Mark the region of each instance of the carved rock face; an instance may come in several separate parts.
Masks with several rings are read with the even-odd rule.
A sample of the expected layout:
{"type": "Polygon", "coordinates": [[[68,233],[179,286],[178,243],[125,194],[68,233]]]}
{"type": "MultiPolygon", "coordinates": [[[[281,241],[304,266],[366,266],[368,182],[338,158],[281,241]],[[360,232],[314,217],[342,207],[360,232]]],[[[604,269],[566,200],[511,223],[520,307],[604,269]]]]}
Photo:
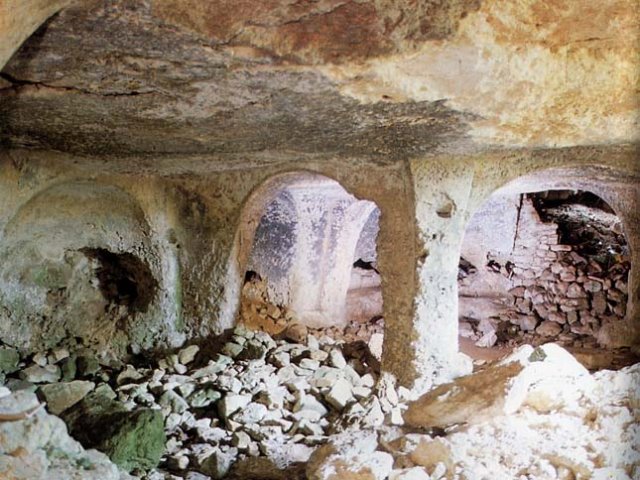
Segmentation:
{"type": "Polygon", "coordinates": [[[406,158],[436,151],[467,152],[488,146],[558,146],[632,141],[637,138],[635,89],[638,68],[634,53],[639,33],[632,0],[609,0],[596,6],[583,2],[510,2],[464,0],[449,2],[384,0],[353,2],[334,0],[290,3],[286,2],[159,0],[149,3],[92,1],[68,8],[42,26],[3,69],[0,91],[1,138],[5,144],[90,153],[227,153],[270,151],[376,156],[386,159],[406,158]]]}

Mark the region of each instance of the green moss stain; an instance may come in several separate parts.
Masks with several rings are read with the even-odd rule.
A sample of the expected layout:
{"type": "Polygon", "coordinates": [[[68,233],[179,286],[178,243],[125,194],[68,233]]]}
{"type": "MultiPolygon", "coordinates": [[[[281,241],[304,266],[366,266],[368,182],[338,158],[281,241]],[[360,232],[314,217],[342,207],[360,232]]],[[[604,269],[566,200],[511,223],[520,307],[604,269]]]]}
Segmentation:
{"type": "Polygon", "coordinates": [[[113,400],[114,393],[107,386],[90,394],[81,402],[64,413],[62,417],[67,424],[72,435],[86,448],[94,448],[106,454],[113,462],[126,471],[137,469],[149,470],[157,466],[164,451],[166,442],[162,413],[158,410],[144,409],[128,411],[119,403],[113,400]]]}
{"type": "Polygon", "coordinates": [[[3,345],[0,349],[0,372],[7,373],[12,373],[18,370],[18,364],[20,359],[17,350],[3,345]]]}
{"type": "Polygon", "coordinates": [[[98,448],[108,455],[112,461],[125,470],[130,471],[137,468],[148,470],[157,466],[164,451],[166,440],[162,415],[158,410],[141,410],[128,415],[122,415],[117,423],[119,424],[114,434],[103,441],[98,448]]]}

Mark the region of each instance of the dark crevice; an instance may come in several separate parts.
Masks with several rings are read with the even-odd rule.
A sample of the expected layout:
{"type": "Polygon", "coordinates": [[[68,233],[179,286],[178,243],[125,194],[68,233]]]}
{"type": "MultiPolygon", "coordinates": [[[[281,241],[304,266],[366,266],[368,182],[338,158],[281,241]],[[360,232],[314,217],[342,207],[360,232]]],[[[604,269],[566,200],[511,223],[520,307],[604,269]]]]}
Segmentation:
{"type": "Polygon", "coordinates": [[[576,252],[593,258],[606,268],[618,262],[617,256],[621,254],[628,255],[628,245],[621,224],[614,211],[605,201],[593,193],[585,191],[558,190],[529,195],[541,219],[545,222],[557,223],[560,243],[573,246],[576,252]]]}
{"type": "Polygon", "coordinates": [[[353,265],[354,268],[359,268],[365,270],[371,270],[377,272],[375,273],[379,273],[374,263],[375,262],[368,262],[361,259],[358,259],[353,265]]]}
{"type": "Polygon", "coordinates": [[[513,240],[511,253],[513,253],[514,252],[517,241],[518,235],[518,231],[520,224],[522,207],[523,207],[524,196],[522,193],[519,197],[519,204],[517,208],[517,214],[516,223],[515,227],[513,240]]]}
{"type": "Polygon", "coordinates": [[[244,282],[245,284],[251,282],[258,282],[262,280],[260,276],[257,272],[250,270],[248,270],[245,274],[244,282]]]}
{"type": "Polygon", "coordinates": [[[99,287],[104,298],[112,304],[126,306],[130,313],[141,312],[146,312],[156,293],[158,285],[149,268],[142,260],[130,253],[114,253],[104,249],[85,248],[80,250],[90,259],[97,263],[96,274],[99,281],[99,287]]]}
{"type": "Polygon", "coordinates": [[[74,92],[89,95],[94,95],[104,97],[136,96],[154,94],[159,93],[155,91],[147,91],[143,92],[139,91],[119,92],[102,93],[71,86],[56,86],[47,84],[42,82],[38,82],[16,78],[5,72],[0,72],[0,78],[12,84],[12,86],[4,89],[4,90],[13,89],[17,89],[28,86],[34,86],[39,88],[70,92],[74,92]]]}
{"type": "Polygon", "coordinates": [[[461,256],[459,261],[458,272],[458,280],[460,280],[467,277],[467,276],[475,274],[477,271],[477,267],[470,262],[468,260],[461,256]]]}

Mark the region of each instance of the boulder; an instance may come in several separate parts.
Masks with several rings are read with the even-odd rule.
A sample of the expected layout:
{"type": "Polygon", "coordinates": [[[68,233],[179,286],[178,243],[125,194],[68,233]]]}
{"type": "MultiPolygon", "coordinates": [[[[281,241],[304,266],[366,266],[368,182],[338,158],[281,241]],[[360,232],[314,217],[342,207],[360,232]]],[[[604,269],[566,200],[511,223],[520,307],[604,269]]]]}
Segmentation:
{"type": "Polygon", "coordinates": [[[496,416],[515,413],[524,403],[540,411],[548,411],[560,405],[571,405],[580,389],[575,388],[575,381],[587,385],[592,381],[587,370],[569,353],[557,345],[551,343],[535,349],[529,345],[521,347],[501,363],[474,374],[461,377],[452,382],[440,386],[422,396],[418,400],[409,403],[403,419],[409,426],[423,428],[437,427],[444,428],[458,424],[486,422],[496,416]]]}
{"type": "Polygon", "coordinates": [[[137,469],[150,469],[157,466],[164,451],[166,440],[163,417],[159,410],[139,409],[128,411],[122,404],[114,401],[105,390],[101,389],[90,394],[63,414],[63,418],[67,424],[72,435],[86,448],[96,448],[109,456],[111,460],[126,471],[137,469]]]}
{"type": "Polygon", "coordinates": [[[200,349],[197,345],[191,345],[181,350],[178,354],[179,363],[183,365],[187,365],[192,362],[195,358],[200,349]]]}
{"type": "Polygon", "coordinates": [[[0,399],[0,414],[5,415],[24,415],[22,419],[0,422],[0,479],[23,480],[77,479],[88,480],[120,480],[126,478],[105,455],[94,450],[85,451],[77,441],[70,437],[62,420],[47,413],[45,409],[39,408],[39,403],[35,394],[25,391],[20,391],[0,399]]]}
{"type": "Polygon", "coordinates": [[[405,423],[413,427],[438,427],[443,428],[456,424],[485,421],[504,411],[505,398],[510,382],[525,368],[520,364],[515,362],[510,364],[491,367],[474,374],[458,378],[453,382],[442,385],[427,393],[414,402],[409,403],[408,408],[404,415],[405,423]]]}

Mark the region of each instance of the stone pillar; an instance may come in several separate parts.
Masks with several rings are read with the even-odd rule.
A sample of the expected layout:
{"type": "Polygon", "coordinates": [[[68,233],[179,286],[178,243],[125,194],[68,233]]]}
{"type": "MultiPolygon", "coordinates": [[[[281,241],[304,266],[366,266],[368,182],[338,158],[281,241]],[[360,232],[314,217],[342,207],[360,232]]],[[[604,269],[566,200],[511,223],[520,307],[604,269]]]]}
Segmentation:
{"type": "Polygon", "coordinates": [[[416,222],[419,241],[422,246],[417,265],[418,291],[416,296],[413,328],[416,335],[413,346],[415,352],[414,365],[418,378],[415,385],[416,390],[423,390],[471,371],[471,361],[458,352],[458,288],[457,279],[460,251],[468,215],[467,209],[472,187],[473,169],[462,166],[458,168],[432,163],[415,161],[412,165],[416,204],[416,222]]]}

